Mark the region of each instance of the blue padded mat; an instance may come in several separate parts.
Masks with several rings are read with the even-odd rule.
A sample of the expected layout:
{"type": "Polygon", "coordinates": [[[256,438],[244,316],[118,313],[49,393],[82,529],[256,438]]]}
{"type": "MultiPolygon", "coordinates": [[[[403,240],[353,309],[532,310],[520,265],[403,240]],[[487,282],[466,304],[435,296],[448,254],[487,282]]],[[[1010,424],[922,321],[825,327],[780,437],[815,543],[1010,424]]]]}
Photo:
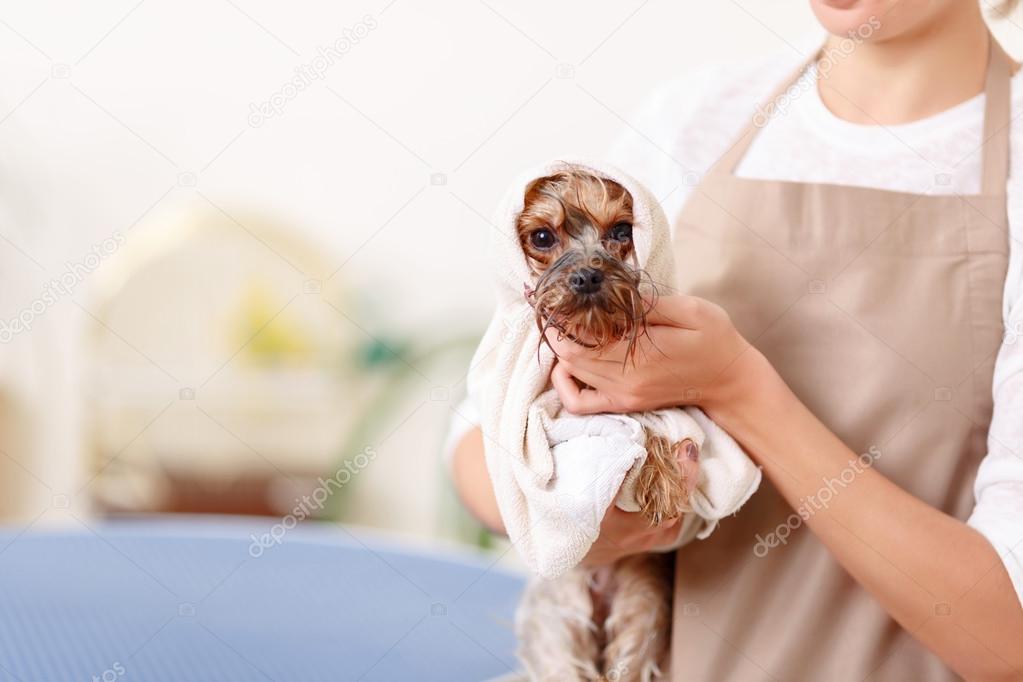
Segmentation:
{"type": "Polygon", "coordinates": [[[523,580],[476,557],[409,551],[360,531],[308,523],[287,532],[282,542],[251,551],[251,535],[266,533],[275,520],[177,519],[109,522],[73,531],[19,533],[17,529],[0,531],[0,681],[250,681],[478,681],[515,670],[512,618],[523,580]]]}

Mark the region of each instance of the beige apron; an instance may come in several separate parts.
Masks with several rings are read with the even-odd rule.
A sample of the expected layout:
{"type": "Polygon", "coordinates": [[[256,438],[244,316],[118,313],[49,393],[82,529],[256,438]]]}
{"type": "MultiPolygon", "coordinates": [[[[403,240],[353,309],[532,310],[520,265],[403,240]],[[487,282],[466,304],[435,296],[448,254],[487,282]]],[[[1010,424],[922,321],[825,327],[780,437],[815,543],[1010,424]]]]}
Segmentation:
{"type": "MultiPolygon", "coordinates": [[[[728,310],[741,333],[763,352],[800,399],[856,453],[879,453],[874,466],[908,492],[958,518],[966,519],[973,504],[972,485],[983,454],[992,406],[992,369],[1002,334],[1002,298],[1008,251],[1006,200],[1011,63],[993,39],[987,79],[981,195],[973,196],[931,196],[843,186],[743,179],[733,173],[758,131],[752,123],[697,188],[676,222],[675,246],[682,291],[712,300],[728,310]]],[[[958,678],[906,632],[842,568],[767,480],[736,517],[726,520],[708,540],[686,547],[678,556],[671,670],[673,679],[695,682],[766,680],[838,682],[872,680],[910,682],[958,678]]],[[[843,495],[843,481],[822,481],[817,506],[829,495],[843,495]]],[[[936,600],[936,614],[946,607],[936,600]]]]}

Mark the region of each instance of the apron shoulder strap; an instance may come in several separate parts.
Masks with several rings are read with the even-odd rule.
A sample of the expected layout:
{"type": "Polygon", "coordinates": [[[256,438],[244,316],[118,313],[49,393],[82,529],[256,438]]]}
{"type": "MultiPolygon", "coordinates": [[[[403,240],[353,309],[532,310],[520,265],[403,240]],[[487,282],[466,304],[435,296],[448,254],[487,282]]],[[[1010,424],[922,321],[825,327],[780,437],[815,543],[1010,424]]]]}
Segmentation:
{"type": "Polygon", "coordinates": [[[821,51],[817,50],[801,63],[794,73],[782,82],[757,109],[753,116],[748,120],[740,135],[719,159],[713,167],[712,172],[717,171],[732,174],[746,153],[760,129],[768,124],[777,113],[779,100],[788,90],[805,79],[810,81],[803,84],[807,87],[816,87],[816,80],[810,77],[809,67],[815,63],[821,51]]]}
{"type": "Polygon", "coordinates": [[[1011,118],[1011,79],[1012,61],[994,37],[990,35],[990,47],[985,89],[985,98],[986,102],[982,142],[982,175],[981,190],[982,194],[999,195],[1005,193],[1009,174],[1009,163],[1011,118]]]}

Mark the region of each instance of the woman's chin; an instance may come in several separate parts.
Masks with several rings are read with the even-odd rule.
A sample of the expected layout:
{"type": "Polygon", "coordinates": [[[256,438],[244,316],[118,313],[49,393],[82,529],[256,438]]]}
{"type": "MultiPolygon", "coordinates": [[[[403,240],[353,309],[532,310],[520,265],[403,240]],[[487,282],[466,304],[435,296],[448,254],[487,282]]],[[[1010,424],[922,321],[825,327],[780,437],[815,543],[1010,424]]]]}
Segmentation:
{"type": "Polygon", "coordinates": [[[811,7],[818,20],[828,33],[844,38],[850,37],[858,43],[885,41],[899,36],[908,34],[928,25],[943,16],[951,21],[960,21],[953,14],[977,12],[977,2],[969,0],[900,0],[896,3],[886,0],[810,0],[811,7]]]}
{"type": "Polygon", "coordinates": [[[811,7],[818,20],[829,34],[845,37],[864,33],[864,27],[876,25],[886,13],[889,8],[883,0],[811,0],[811,7]]]}
{"type": "Polygon", "coordinates": [[[818,0],[820,4],[833,9],[842,10],[848,10],[854,8],[856,5],[861,4],[861,0],[818,0]]]}

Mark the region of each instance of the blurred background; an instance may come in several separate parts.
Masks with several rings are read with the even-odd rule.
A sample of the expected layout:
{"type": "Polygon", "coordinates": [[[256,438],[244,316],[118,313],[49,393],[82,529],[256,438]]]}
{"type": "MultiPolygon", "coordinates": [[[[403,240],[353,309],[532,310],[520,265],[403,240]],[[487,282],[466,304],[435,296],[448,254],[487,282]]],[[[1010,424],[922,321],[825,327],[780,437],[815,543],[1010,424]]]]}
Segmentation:
{"type": "MultiPolygon", "coordinates": [[[[96,3],[0,2],[0,522],[25,528],[82,523],[111,514],[191,512],[322,518],[390,531],[411,539],[490,546],[491,540],[461,512],[448,484],[440,450],[462,395],[468,361],[492,310],[486,253],[490,213],[517,170],[562,153],[599,156],[625,128],[643,96],[658,83],[711,63],[794,49],[819,34],[803,0],[568,2],[474,0],[280,3],[261,0],[129,0],[96,3]]],[[[1023,54],[1023,28],[1012,20],[995,26],[1010,52],[1023,54]]]]}

